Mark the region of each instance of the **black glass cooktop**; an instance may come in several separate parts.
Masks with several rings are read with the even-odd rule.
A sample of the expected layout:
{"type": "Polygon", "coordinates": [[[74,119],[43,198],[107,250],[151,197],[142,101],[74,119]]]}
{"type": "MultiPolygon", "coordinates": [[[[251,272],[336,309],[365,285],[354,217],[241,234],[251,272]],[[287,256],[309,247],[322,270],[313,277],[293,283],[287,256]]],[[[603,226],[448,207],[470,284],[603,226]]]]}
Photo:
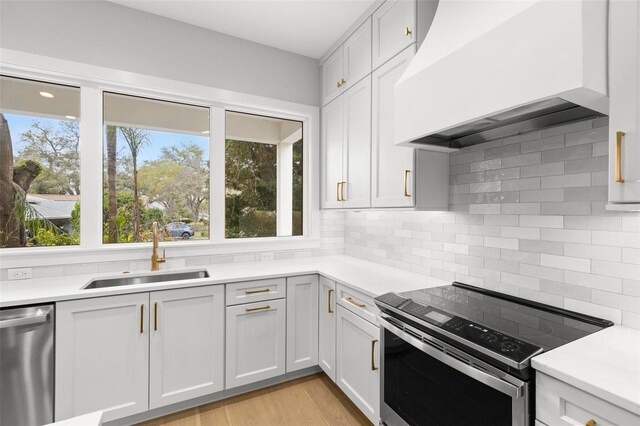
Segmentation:
{"type": "Polygon", "coordinates": [[[384,310],[385,304],[403,313],[408,320],[418,318],[418,322],[427,323],[458,337],[465,341],[470,341],[502,357],[521,362],[540,352],[552,349],[605,328],[614,324],[609,321],[585,315],[460,283],[455,282],[451,285],[400,293],[388,293],[377,298],[378,305],[384,310]]]}

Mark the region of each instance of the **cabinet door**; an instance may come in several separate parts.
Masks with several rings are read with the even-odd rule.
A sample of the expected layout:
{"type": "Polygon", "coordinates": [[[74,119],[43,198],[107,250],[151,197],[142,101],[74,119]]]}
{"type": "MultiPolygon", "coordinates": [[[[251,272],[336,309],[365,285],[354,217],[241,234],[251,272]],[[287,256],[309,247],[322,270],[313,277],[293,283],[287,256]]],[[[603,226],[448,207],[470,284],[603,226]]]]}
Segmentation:
{"type": "Polygon", "coordinates": [[[336,378],[335,364],[336,350],[336,283],[333,281],[321,276],[319,283],[319,303],[318,307],[319,311],[319,365],[330,378],[335,382],[336,378]]]}
{"type": "Polygon", "coordinates": [[[397,54],[416,41],[416,2],[412,0],[387,0],[373,15],[373,68],[376,69],[397,54]]]}
{"type": "Polygon", "coordinates": [[[226,307],[226,389],[285,374],[285,352],[286,332],[285,299],[280,299],[241,305],[226,307]]]}
{"type": "Polygon", "coordinates": [[[371,202],[373,207],[405,207],[414,205],[413,187],[414,175],[414,149],[396,146],[393,141],[394,103],[394,87],[416,52],[414,44],[393,59],[375,71],[372,75],[372,173],[371,202]]]}
{"type": "Polygon", "coordinates": [[[152,292],[150,296],[150,374],[149,405],[151,409],[201,396],[223,390],[224,358],[224,285],[218,285],[152,292]]]}
{"type": "Polygon", "coordinates": [[[344,50],[342,45],[322,64],[322,104],[325,105],[337,97],[337,96],[344,91],[345,87],[341,82],[342,79],[346,79],[344,73],[344,50]]]}
{"type": "Polygon", "coordinates": [[[344,208],[357,208],[370,207],[371,138],[371,77],[369,76],[344,93],[343,97],[345,116],[345,129],[343,162],[344,166],[343,177],[344,183],[341,192],[344,208]]]}
{"type": "Polygon", "coordinates": [[[344,128],[344,110],[343,97],[340,97],[323,108],[322,113],[322,144],[321,148],[322,160],[322,164],[321,169],[322,173],[321,206],[324,208],[337,208],[342,206],[340,199],[340,188],[343,178],[343,150],[344,128]]]}
{"type": "Polygon", "coordinates": [[[346,90],[353,86],[371,72],[371,42],[372,38],[371,19],[369,18],[346,40],[343,46],[344,52],[344,78],[346,82],[344,88],[346,90]]]}
{"type": "Polygon", "coordinates": [[[338,305],[337,310],[337,384],[343,391],[374,424],[378,424],[379,420],[380,389],[379,370],[379,328],[338,305]]]}
{"type": "Polygon", "coordinates": [[[104,410],[103,421],[109,421],[146,411],[148,407],[149,293],[134,294],[59,302],[56,307],[56,324],[55,417],[57,421],[100,410],[104,410]]]}
{"type": "Polygon", "coordinates": [[[287,308],[287,372],[295,371],[304,368],[318,365],[318,275],[313,275],[287,278],[287,296],[286,300],[287,308]]]}
{"type": "Polygon", "coordinates": [[[640,203],[640,4],[636,1],[615,0],[610,2],[610,105],[609,192],[609,200],[613,203],[640,203]],[[620,176],[625,182],[616,182],[616,158],[618,148],[620,157],[620,176]],[[624,132],[623,136],[617,132],[624,132]]]}

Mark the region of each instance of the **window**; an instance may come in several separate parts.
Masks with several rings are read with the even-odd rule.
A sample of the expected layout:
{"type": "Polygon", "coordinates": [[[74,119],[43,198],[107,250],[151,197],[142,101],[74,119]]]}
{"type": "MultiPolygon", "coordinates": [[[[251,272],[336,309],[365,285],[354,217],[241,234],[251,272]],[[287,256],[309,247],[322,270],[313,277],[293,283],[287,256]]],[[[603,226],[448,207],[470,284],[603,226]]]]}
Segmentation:
{"type": "Polygon", "coordinates": [[[4,76],[0,76],[0,247],[24,247],[74,245],[79,244],[80,218],[79,196],[80,192],[79,124],[80,112],[80,88],[4,76]]]}
{"type": "Polygon", "coordinates": [[[245,238],[302,235],[303,175],[303,154],[302,123],[297,121],[228,111],[226,116],[225,171],[225,238],[245,238]]]}
{"type": "Polygon", "coordinates": [[[158,222],[164,230],[164,240],[205,240],[209,238],[209,108],[112,93],[104,93],[103,206],[103,243],[125,243],[151,241],[153,222],[158,222]]]}

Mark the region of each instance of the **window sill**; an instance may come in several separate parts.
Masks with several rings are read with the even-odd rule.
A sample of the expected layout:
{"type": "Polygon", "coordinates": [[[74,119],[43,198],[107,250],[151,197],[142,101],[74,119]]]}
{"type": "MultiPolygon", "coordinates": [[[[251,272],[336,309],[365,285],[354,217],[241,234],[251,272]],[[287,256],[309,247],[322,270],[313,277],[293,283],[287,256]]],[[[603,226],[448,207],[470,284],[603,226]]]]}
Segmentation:
{"type": "MultiPolygon", "coordinates": [[[[107,262],[148,260],[152,250],[152,243],[111,244],[96,248],[86,248],[79,246],[51,247],[20,248],[0,249],[0,255],[2,262],[1,268],[32,267],[107,262]]],[[[301,236],[297,237],[276,237],[226,240],[222,242],[198,241],[160,242],[159,250],[166,250],[166,256],[168,260],[200,256],[231,255],[239,256],[261,252],[299,251],[320,248],[320,240],[301,236]]]]}

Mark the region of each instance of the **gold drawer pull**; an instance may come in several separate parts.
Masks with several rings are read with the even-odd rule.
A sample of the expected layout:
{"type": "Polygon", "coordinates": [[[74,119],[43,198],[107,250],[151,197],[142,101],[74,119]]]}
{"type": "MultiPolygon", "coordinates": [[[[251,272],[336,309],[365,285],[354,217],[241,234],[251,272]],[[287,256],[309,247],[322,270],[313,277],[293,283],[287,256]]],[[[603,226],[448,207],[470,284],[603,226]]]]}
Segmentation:
{"type": "Polygon", "coordinates": [[[270,306],[268,305],[266,306],[254,308],[245,308],[245,311],[248,312],[253,312],[266,310],[270,309],[270,306]]]}
{"type": "Polygon", "coordinates": [[[333,313],[331,301],[331,296],[334,290],[333,289],[329,289],[328,292],[328,313],[333,313]]]}
{"type": "Polygon", "coordinates": [[[626,133],[622,131],[617,131],[616,134],[615,160],[615,181],[619,183],[624,183],[624,179],[622,178],[621,163],[621,158],[622,140],[626,133]]]}
{"type": "Polygon", "coordinates": [[[346,201],[346,199],[344,195],[344,187],[346,183],[346,182],[342,181],[340,187],[340,201],[346,201]]]}
{"type": "Polygon", "coordinates": [[[339,80],[336,84],[338,89],[339,88],[341,87],[341,83],[339,80]]]}
{"type": "Polygon", "coordinates": [[[596,421],[593,419],[588,420],[585,424],[585,426],[596,426],[596,421]]]}
{"type": "Polygon", "coordinates": [[[411,170],[405,169],[404,172],[404,195],[405,197],[409,197],[411,196],[408,191],[408,177],[411,172],[411,170]]]}
{"type": "Polygon", "coordinates": [[[143,334],[144,332],[144,304],[141,305],[140,314],[140,333],[143,334]]]}
{"type": "Polygon", "coordinates": [[[352,304],[358,307],[359,308],[363,308],[367,305],[359,303],[355,301],[352,297],[347,297],[346,300],[352,304]]]}
{"type": "Polygon", "coordinates": [[[245,290],[245,295],[249,295],[262,293],[266,293],[270,292],[270,289],[266,288],[268,289],[252,290],[245,290]]]}
{"type": "Polygon", "coordinates": [[[372,340],[371,343],[371,370],[374,371],[378,370],[378,367],[375,366],[375,346],[378,341],[379,340],[372,340]]]}
{"type": "Polygon", "coordinates": [[[156,301],[154,304],[154,331],[157,331],[158,329],[158,321],[157,312],[158,304],[156,301]]]}
{"type": "Polygon", "coordinates": [[[412,35],[412,31],[409,27],[405,27],[404,31],[404,35],[406,36],[410,36],[412,35]]]}
{"type": "Polygon", "coordinates": [[[337,202],[338,201],[343,201],[340,196],[341,190],[341,182],[337,182],[336,195],[337,202]]]}

